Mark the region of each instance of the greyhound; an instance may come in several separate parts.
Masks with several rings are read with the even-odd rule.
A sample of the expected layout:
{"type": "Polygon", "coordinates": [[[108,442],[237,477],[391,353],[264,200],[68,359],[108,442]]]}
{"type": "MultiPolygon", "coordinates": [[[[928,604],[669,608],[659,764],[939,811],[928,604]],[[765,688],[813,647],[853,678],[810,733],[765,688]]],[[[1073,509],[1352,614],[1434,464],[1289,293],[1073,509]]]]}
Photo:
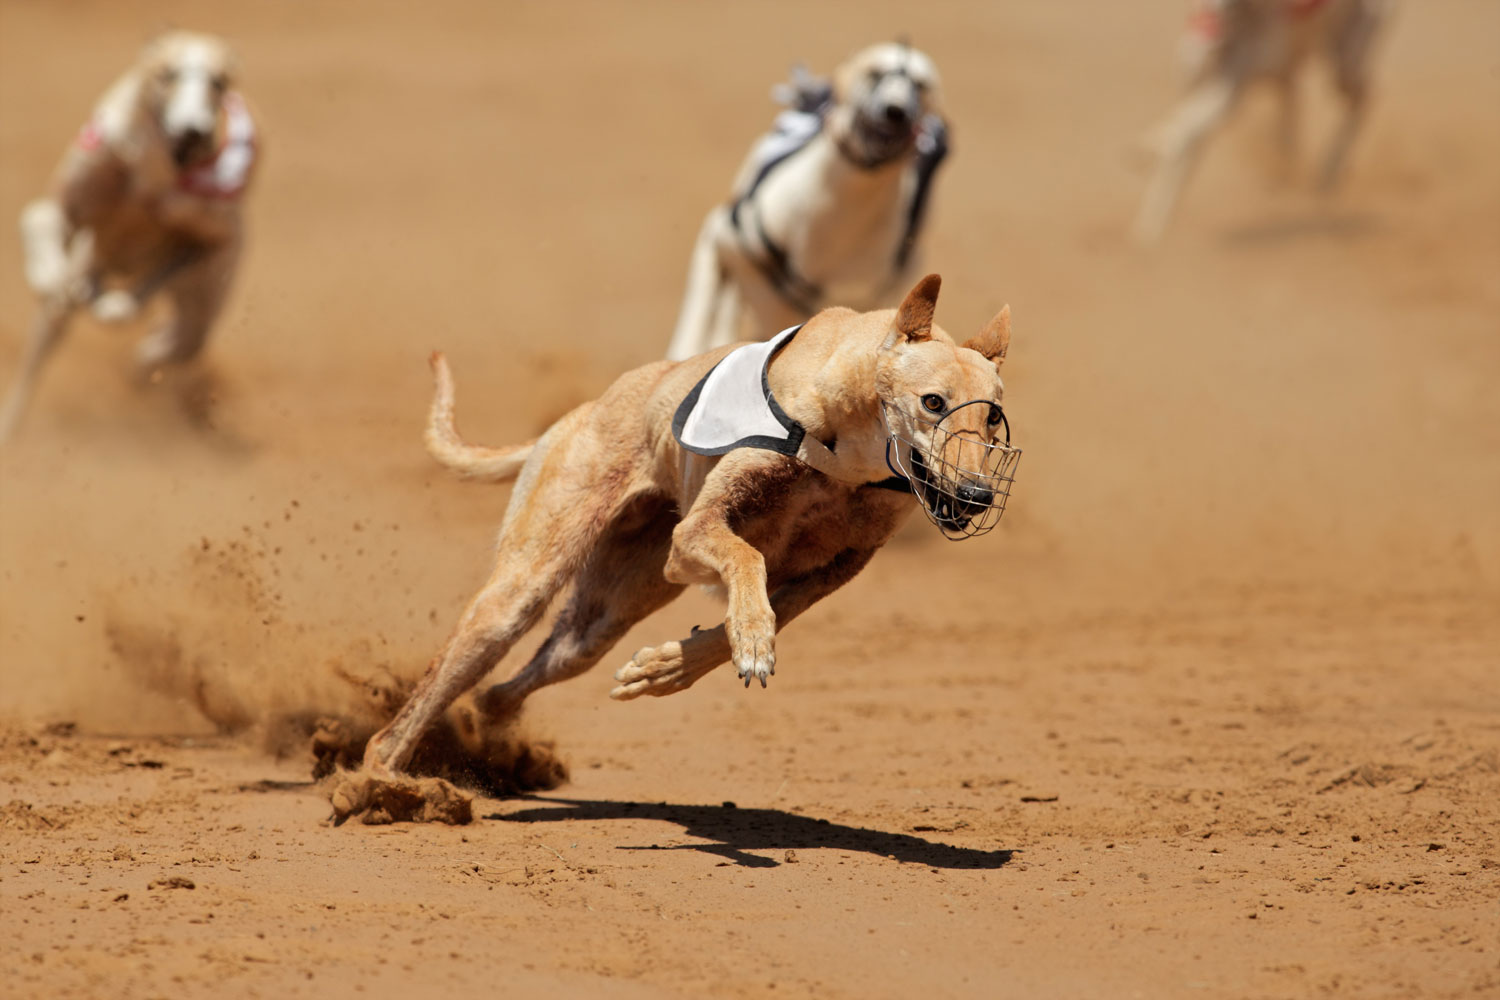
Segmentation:
{"type": "Polygon", "coordinates": [[[504,724],[536,689],[580,675],[599,661],[628,629],[694,583],[721,590],[728,602],[724,624],[636,653],[619,672],[612,696],[622,700],[681,691],[728,660],[746,685],[774,675],[776,631],[856,575],[916,508],[951,539],[973,537],[994,527],[1009,494],[1019,450],[1010,446],[999,370],[1011,341],[1008,306],[962,346],[932,322],[941,279],[930,274],[912,289],[898,309],[866,313],[831,307],[768,342],[720,348],[683,362],[658,361],[625,374],[598,399],[566,414],[537,441],[505,449],[466,444],[453,426],[453,380],[440,354],[433,359],[438,383],[427,432],[428,449],[441,463],[473,479],[517,482],[500,531],[496,569],[460,617],[456,630],[400,712],[367,743],[362,773],[347,777],[332,794],[337,818],[365,812],[399,783],[423,735],[460,695],[472,688],[542,616],[555,594],[571,591],[548,639],[517,675],[478,694],[472,703],[483,724],[504,724]]]}
{"type": "Polygon", "coordinates": [[[948,151],[947,125],[940,111],[938,74],[930,57],[901,43],[885,43],[864,49],[838,68],[831,83],[795,71],[792,83],[778,90],[790,109],[779,115],[774,130],[758,142],[739,171],[729,202],[712,209],[702,226],[690,263],[687,287],[667,357],[678,361],[751,334],[760,339],[833,303],[867,309],[891,303],[911,280],[934,176],[948,151]]]}
{"type": "Polygon", "coordinates": [[[135,360],[142,375],[151,376],[166,365],[186,363],[198,355],[224,302],[240,258],[243,236],[243,195],[252,178],[261,143],[255,121],[243,97],[231,87],[235,61],[223,40],[207,35],[173,30],[148,43],[137,61],[105,94],[62,161],[51,195],[32,201],[22,210],[20,222],[27,282],[39,298],[38,314],[12,386],[0,412],[0,443],[17,428],[45,361],[62,338],[76,309],[89,305],[98,319],[116,323],[133,318],[149,298],[162,291],[173,305],[170,320],[140,343],[135,360]]]}
{"type": "Polygon", "coordinates": [[[1318,173],[1319,190],[1331,191],[1341,178],[1348,153],[1366,115],[1370,86],[1370,62],[1374,42],[1389,14],[1392,0],[1199,0],[1180,48],[1189,83],[1187,95],[1145,141],[1159,159],[1134,226],[1138,240],[1149,244],[1161,239],[1186,179],[1207,137],[1233,110],[1248,85],[1263,80],[1275,84],[1281,96],[1280,153],[1289,164],[1295,153],[1297,113],[1297,84],[1302,66],[1314,55],[1329,62],[1343,106],[1342,118],[1318,173]]]}

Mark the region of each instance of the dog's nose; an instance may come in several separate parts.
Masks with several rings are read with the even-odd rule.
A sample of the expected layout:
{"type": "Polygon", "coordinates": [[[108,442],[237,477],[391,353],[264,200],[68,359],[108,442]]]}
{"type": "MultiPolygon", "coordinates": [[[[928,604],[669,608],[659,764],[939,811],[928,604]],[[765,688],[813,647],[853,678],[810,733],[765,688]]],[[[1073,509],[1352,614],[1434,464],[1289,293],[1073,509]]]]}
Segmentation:
{"type": "Polygon", "coordinates": [[[988,506],[993,503],[994,495],[992,490],[971,484],[962,484],[956,490],[957,497],[964,503],[975,506],[988,506]]]}
{"type": "Polygon", "coordinates": [[[885,120],[892,125],[905,125],[909,120],[909,115],[907,109],[903,106],[899,104],[887,104],[883,112],[885,120]]]}
{"type": "Polygon", "coordinates": [[[195,145],[201,144],[208,139],[209,133],[203,129],[195,126],[191,126],[184,129],[181,134],[181,140],[184,144],[195,145]]]}

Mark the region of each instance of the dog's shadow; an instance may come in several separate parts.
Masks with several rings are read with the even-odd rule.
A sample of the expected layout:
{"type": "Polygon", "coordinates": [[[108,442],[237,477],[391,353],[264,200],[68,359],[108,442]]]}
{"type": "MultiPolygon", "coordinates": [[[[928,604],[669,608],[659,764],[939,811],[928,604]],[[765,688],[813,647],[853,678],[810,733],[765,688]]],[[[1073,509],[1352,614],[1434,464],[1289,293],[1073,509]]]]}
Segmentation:
{"type": "Polygon", "coordinates": [[[1011,860],[1014,852],[1008,849],[982,850],[937,843],[916,836],[842,825],[777,809],[739,808],[729,802],[719,806],[600,800],[584,800],[526,795],[519,797],[537,805],[511,812],[490,814],[484,819],[521,823],[539,823],[627,819],[663,821],[680,825],[686,835],[713,842],[662,847],[657,844],[621,846],[620,850],[693,850],[718,856],[738,865],[765,868],[779,866],[782,862],[748,852],[757,851],[824,848],[860,852],[936,868],[982,870],[999,869],[1011,860]]]}
{"type": "Polygon", "coordinates": [[[1384,227],[1380,216],[1367,212],[1338,212],[1316,211],[1303,214],[1284,215],[1234,227],[1224,232],[1221,237],[1223,244],[1231,249],[1250,250],[1279,247],[1292,243],[1312,240],[1349,241],[1363,239],[1379,234],[1384,227]]]}

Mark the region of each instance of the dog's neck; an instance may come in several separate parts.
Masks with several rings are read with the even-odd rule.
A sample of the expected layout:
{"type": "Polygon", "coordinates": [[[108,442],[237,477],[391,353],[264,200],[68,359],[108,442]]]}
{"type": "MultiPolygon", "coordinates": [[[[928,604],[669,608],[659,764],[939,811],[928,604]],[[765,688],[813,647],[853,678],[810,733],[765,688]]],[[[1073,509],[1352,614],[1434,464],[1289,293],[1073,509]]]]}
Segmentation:
{"type": "Polygon", "coordinates": [[[848,138],[848,130],[830,127],[818,136],[811,145],[810,152],[818,156],[818,171],[829,189],[848,191],[858,198],[867,198],[880,189],[900,185],[911,154],[910,149],[884,161],[874,162],[862,159],[848,138]]]}
{"type": "Polygon", "coordinates": [[[777,364],[773,364],[769,377],[772,393],[791,416],[803,425],[808,435],[828,446],[837,458],[836,478],[851,483],[870,483],[890,476],[885,461],[886,436],[878,399],[874,391],[879,343],[800,343],[800,339],[787,346],[782,362],[812,373],[804,378],[778,378],[777,364]]]}

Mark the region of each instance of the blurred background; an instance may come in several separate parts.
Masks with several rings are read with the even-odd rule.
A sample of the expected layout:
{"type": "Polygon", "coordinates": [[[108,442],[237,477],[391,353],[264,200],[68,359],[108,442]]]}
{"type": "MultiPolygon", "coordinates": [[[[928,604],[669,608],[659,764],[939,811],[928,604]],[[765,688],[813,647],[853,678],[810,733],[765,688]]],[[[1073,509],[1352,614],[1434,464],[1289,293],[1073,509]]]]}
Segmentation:
{"type": "MultiPolygon", "coordinates": [[[[168,398],[131,387],[125,374],[136,334],[80,321],[48,373],[23,435],[0,459],[0,709],[32,715],[63,712],[108,726],[192,725],[175,699],[124,698],[138,674],[180,669],[313,674],[332,661],[377,661],[409,674],[423,666],[487,566],[506,491],[451,482],[424,455],[419,437],[429,390],[426,353],[443,348],[457,371],[462,428],[476,441],[519,441],[667,345],[697,227],[775,111],[768,90],[798,60],[823,73],[868,42],[905,35],[937,60],[954,141],[932,205],[926,264],[945,278],[938,322],[964,338],[1007,301],[1016,315],[1006,403],[1026,458],[1003,530],[979,542],[951,547],[918,518],[860,582],[832,600],[827,621],[854,629],[892,619],[1053,622],[1084,609],[1142,602],[1164,608],[1246,592],[1495,594],[1500,577],[1500,71],[1500,6],[1477,0],[1428,0],[1401,8],[1376,57],[1374,108],[1341,192],[1326,200],[1311,194],[1311,167],[1333,121],[1323,72],[1308,74],[1302,169],[1273,181],[1270,95],[1256,94],[1208,149],[1164,244],[1146,252],[1128,238],[1145,175],[1130,147],[1180,94],[1174,55],[1184,3],[757,3],[2,2],[0,6],[0,220],[38,193],[95,100],[160,26],[194,27],[227,35],[242,56],[241,88],[261,115],[264,145],[244,270],[208,353],[219,395],[215,433],[187,427],[168,398]],[[935,585],[913,596],[913,572],[935,585]]],[[[15,238],[0,239],[0,377],[9,378],[32,314],[15,238]]],[[[717,613],[695,594],[629,638],[610,660],[717,613]]],[[[607,682],[603,670],[586,682],[596,702],[607,682]]]]}

